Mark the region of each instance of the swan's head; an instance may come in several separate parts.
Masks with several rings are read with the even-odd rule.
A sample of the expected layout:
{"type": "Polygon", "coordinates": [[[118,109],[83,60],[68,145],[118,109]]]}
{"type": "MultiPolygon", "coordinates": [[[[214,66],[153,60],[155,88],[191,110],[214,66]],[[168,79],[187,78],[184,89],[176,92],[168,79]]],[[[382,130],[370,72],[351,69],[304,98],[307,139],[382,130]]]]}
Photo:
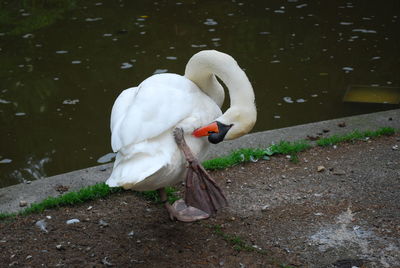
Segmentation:
{"type": "Polygon", "coordinates": [[[199,137],[208,136],[209,142],[216,144],[225,140],[229,140],[238,138],[250,132],[254,125],[255,124],[257,115],[255,105],[247,107],[241,107],[240,109],[237,107],[232,107],[227,110],[223,115],[210,124],[199,128],[194,131],[193,134],[195,137],[199,137]]]}

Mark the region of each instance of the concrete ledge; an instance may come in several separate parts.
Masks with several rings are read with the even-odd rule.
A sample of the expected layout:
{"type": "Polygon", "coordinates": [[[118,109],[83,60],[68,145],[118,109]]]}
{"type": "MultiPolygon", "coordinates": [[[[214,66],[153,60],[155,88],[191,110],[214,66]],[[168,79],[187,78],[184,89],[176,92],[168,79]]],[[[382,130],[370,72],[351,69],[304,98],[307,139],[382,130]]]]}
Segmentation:
{"type": "MultiPolygon", "coordinates": [[[[329,136],[337,134],[342,134],[357,130],[363,131],[368,130],[375,130],[381,127],[391,127],[396,129],[400,129],[400,109],[342,118],[278,129],[250,134],[233,141],[227,141],[212,147],[208,158],[213,158],[228,154],[232,151],[241,148],[265,148],[271,144],[282,140],[291,141],[304,139],[309,135],[315,136],[317,133],[321,133],[323,129],[330,129],[324,136],[329,136]],[[345,122],[347,127],[338,127],[339,122],[345,122]]],[[[39,202],[50,196],[56,197],[61,194],[54,189],[58,185],[69,186],[69,190],[76,191],[83,187],[103,182],[109,177],[112,168],[112,164],[104,164],[106,165],[97,166],[62,174],[31,182],[30,184],[20,184],[0,189],[0,212],[15,212],[24,209],[19,206],[20,199],[26,201],[30,204],[35,202],[39,202]]]]}

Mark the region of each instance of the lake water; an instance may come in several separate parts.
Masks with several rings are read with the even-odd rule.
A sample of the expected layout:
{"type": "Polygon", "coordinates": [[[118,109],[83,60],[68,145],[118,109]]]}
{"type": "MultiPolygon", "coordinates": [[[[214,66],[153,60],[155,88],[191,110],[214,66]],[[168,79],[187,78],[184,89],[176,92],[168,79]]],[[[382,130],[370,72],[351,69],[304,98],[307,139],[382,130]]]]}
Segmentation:
{"type": "Polygon", "coordinates": [[[127,1],[90,1],[84,0],[67,7],[52,14],[54,23],[34,30],[35,23],[29,21],[16,30],[16,23],[3,24],[11,16],[19,22],[39,16],[52,1],[37,1],[35,8],[4,2],[0,6],[0,50],[0,187],[57,174],[98,164],[98,159],[111,152],[110,143],[109,118],[112,105],[121,90],[138,84],[153,73],[170,72],[181,74],[189,57],[201,49],[215,49],[231,54],[247,72],[255,90],[259,116],[254,131],[258,131],[399,107],[398,105],[379,105],[341,102],[348,85],[400,86],[400,4],[399,0],[373,1],[275,1],[248,0],[244,1],[127,1]]]}

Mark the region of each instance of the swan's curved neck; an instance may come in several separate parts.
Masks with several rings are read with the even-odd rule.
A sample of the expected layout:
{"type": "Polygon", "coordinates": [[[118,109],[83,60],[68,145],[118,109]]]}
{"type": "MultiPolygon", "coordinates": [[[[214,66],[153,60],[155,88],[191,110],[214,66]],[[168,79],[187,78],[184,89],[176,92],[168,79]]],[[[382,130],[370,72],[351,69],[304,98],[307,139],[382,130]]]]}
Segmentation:
{"type": "Polygon", "coordinates": [[[236,138],[243,135],[251,130],[255,123],[256,119],[256,109],[254,101],[255,97],[251,84],[243,70],[239,66],[235,60],[230,55],[213,50],[206,50],[195,54],[189,61],[186,67],[185,73],[185,77],[191,80],[202,90],[208,95],[221,107],[224,99],[224,92],[223,88],[214,75],[219,77],[224,82],[228,89],[230,98],[230,108],[220,117],[215,120],[225,124],[234,125],[227,134],[226,139],[236,138]]]}
{"type": "Polygon", "coordinates": [[[198,53],[193,56],[186,65],[185,76],[196,84],[221,107],[224,100],[224,90],[216,78],[215,75],[219,77],[225,84],[229,91],[231,107],[238,106],[254,102],[254,94],[250,83],[245,73],[240,68],[235,60],[230,55],[213,50],[206,50],[198,53]]]}

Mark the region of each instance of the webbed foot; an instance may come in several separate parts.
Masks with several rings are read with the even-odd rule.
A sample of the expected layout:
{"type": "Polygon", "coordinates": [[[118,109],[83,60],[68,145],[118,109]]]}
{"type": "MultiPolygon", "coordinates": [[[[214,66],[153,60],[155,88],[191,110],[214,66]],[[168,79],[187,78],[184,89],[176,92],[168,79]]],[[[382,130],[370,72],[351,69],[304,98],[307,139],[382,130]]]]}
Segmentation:
{"type": "Polygon", "coordinates": [[[191,206],[187,206],[184,200],[182,199],[181,199],[176,201],[173,205],[166,203],[165,206],[169,213],[171,221],[172,220],[176,219],[176,220],[184,222],[192,222],[209,218],[211,216],[205,212],[201,210],[191,206]]]}

